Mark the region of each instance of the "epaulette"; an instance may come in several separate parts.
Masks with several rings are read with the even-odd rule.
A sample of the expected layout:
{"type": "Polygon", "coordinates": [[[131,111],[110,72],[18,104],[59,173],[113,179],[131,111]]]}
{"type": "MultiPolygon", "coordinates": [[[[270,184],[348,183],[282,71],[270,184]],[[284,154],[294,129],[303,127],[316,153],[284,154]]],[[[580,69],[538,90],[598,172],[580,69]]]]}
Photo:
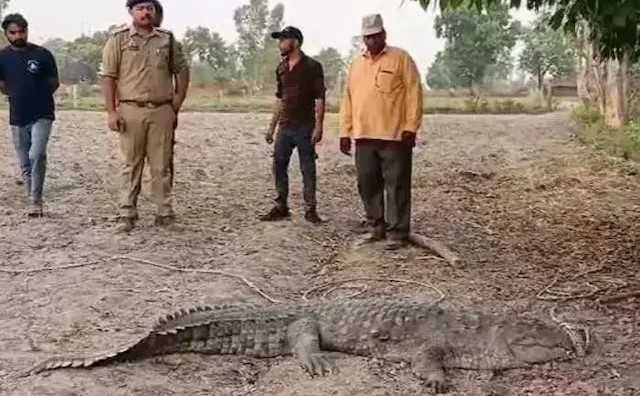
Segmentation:
{"type": "Polygon", "coordinates": [[[122,33],[127,32],[130,30],[130,27],[126,25],[116,28],[109,33],[114,36],[122,33]]]}
{"type": "Polygon", "coordinates": [[[167,34],[167,35],[171,35],[173,34],[170,30],[162,28],[155,28],[156,31],[167,34]]]}

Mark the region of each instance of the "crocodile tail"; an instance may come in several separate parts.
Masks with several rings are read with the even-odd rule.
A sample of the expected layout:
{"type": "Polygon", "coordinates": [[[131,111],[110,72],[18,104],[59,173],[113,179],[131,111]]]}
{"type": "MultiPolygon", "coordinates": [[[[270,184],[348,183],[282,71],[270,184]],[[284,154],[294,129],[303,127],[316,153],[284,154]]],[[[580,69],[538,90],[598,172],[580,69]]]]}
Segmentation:
{"type": "Polygon", "coordinates": [[[25,376],[34,375],[42,372],[47,371],[65,368],[87,368],[107,364],[112,362],[133,360],[144,356],[145,345],[150,336],[148,336],[132,345],[127,346],[115,351],[98,355],[81,357],[79,356],[63,356],[50,358],[39,363],[30,369],[26,371],[25,376]]]}
{"type": "Polygon", "coordinates": [[[153,329],[155,331],[160,330],[170,323],[179,321],[184,319],[194,314],[213,311],[220,308],[216,307],[206,306],[199,306],[197,307],[188,309],[182,309],[172,314],[167,315],[159,319],[153,329]]]}

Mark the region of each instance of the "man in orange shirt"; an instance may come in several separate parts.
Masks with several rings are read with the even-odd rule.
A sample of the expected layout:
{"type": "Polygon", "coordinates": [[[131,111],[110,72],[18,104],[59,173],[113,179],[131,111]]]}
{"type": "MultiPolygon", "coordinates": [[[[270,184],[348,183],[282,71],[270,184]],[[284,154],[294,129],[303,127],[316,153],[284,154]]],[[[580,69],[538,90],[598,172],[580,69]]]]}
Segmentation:
{"type": "Polygon", "coordinates": [[[412,168],[412,154],[418,132],[421,126],[423,98],[421,80],[415,63],[409,54],[404,50],[386,45],[386,35],[381,15],[375,14],[364,17],[362,23],[362,35],[367,51],[353,59],[341,108],[340,151],[347,155],[351,155],[352,138],[355,142],[355,158],[359,190],[371,232],[366,241],[378,241],[389,237],[389,248],[401,247],[408,239],[410,230],[412,168]]]}

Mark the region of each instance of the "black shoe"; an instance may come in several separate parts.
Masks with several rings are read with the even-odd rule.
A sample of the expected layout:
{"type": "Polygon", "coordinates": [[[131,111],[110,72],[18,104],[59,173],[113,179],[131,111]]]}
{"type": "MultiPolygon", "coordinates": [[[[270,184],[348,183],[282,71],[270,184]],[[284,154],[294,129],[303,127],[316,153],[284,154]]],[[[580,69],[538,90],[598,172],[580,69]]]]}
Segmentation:
{"type": "Polygon", "coordinates": [[[356,242],[356,246],[360,246],[374,243],[384,241],[386,238],[386,233],[382,230],[377,229],[370,232],[359,238],[356,242]]]}
{"type": "Polygon", "coordinates": [[[154,224],[155,226],[166,227],[174,224],[176,220],[175,216],[173,215],[159,216],[159,215],[155,217],[154,224]]]}
{"type": "Polygon", "coordinates": [[[32,204],[29,209],[27,215],[32,218],[40,218],[44,216],[43,212],[43,208],[42,204],[32,204]]]}
{"type": "Polygon", "coordinates": [[[288,208],[284,208],[279,206],[275,206],[269,213],[260,217],[260,221],[264,221],[266,222],[273,221],[277,221],[286,219],[290,217],[290,213],[288,208]]]}
{"type": "Polygon", "coordinates": [[[135,227],[135,219],[133,218],[128,217],[124,217],[120,219],[119,218],[120,225],[116,228],[115,233],[118,234],[122,234],[131,232],[135,227]]]}
{"type": "Polygon", "coordinates": [[[394,251],[402,249],[408,246],[409,242],[408,238],[396,239],[391,239],[391,238],[386,241],[384,248],[389,251],[394,251]]]}
{"type": "Polygon", "coordinates": [[[311,223],[315,224],[319,224],[323,222],[324,221],[320,218],[315,209],[310,209],[305,212],[305,220],[311,223]]]}

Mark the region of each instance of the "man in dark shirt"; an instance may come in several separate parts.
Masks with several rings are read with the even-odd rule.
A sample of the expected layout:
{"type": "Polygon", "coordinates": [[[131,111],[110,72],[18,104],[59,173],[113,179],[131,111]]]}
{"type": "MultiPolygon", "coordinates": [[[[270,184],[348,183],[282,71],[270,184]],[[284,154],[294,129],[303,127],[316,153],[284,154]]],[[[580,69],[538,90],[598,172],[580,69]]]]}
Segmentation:
{"type": "Polygon", "coordinates": [[[287,199],[289,190],[288,175],[288,168],[293,149],[297,148],[304,185],[305,219],[312,223],[321,223],[316,208],[316,156],[315,145],[322,140],[325,105],[325,85],[322,65],[302,52],[301,47],[303,40],[302,33],[297,28],[289,26],[278,32],[271,33],[272,38],[278,39],[282,60],[276,71],[277,87],[276,95],[277,99],[275,112],[265,138],[268,144],[273,143],[276,126],[278,130],[275,140],[274,159],[274,171],[277,194],[276,205],[269,213],[260,218],[264,221],[272,221],[284,219],[290,216],[287,199]]]}
{"type": "Polygon", "coordinates": [[[46,169],[47,156],[46,151],[52,124],[55,119],[54,99],[53,95],[59,86],[58,72],[55,60],[51,53],[44,48],[28,42],[28,23],[21,14],[10,14],[2,21],[2,27],[10,45],[0,52],[0,91],[8,95],[10,107],[10,122],[13,139],[23,179],[32,203],[29,213],[30,217],[42,217],[43,191],[46,169]]]}

